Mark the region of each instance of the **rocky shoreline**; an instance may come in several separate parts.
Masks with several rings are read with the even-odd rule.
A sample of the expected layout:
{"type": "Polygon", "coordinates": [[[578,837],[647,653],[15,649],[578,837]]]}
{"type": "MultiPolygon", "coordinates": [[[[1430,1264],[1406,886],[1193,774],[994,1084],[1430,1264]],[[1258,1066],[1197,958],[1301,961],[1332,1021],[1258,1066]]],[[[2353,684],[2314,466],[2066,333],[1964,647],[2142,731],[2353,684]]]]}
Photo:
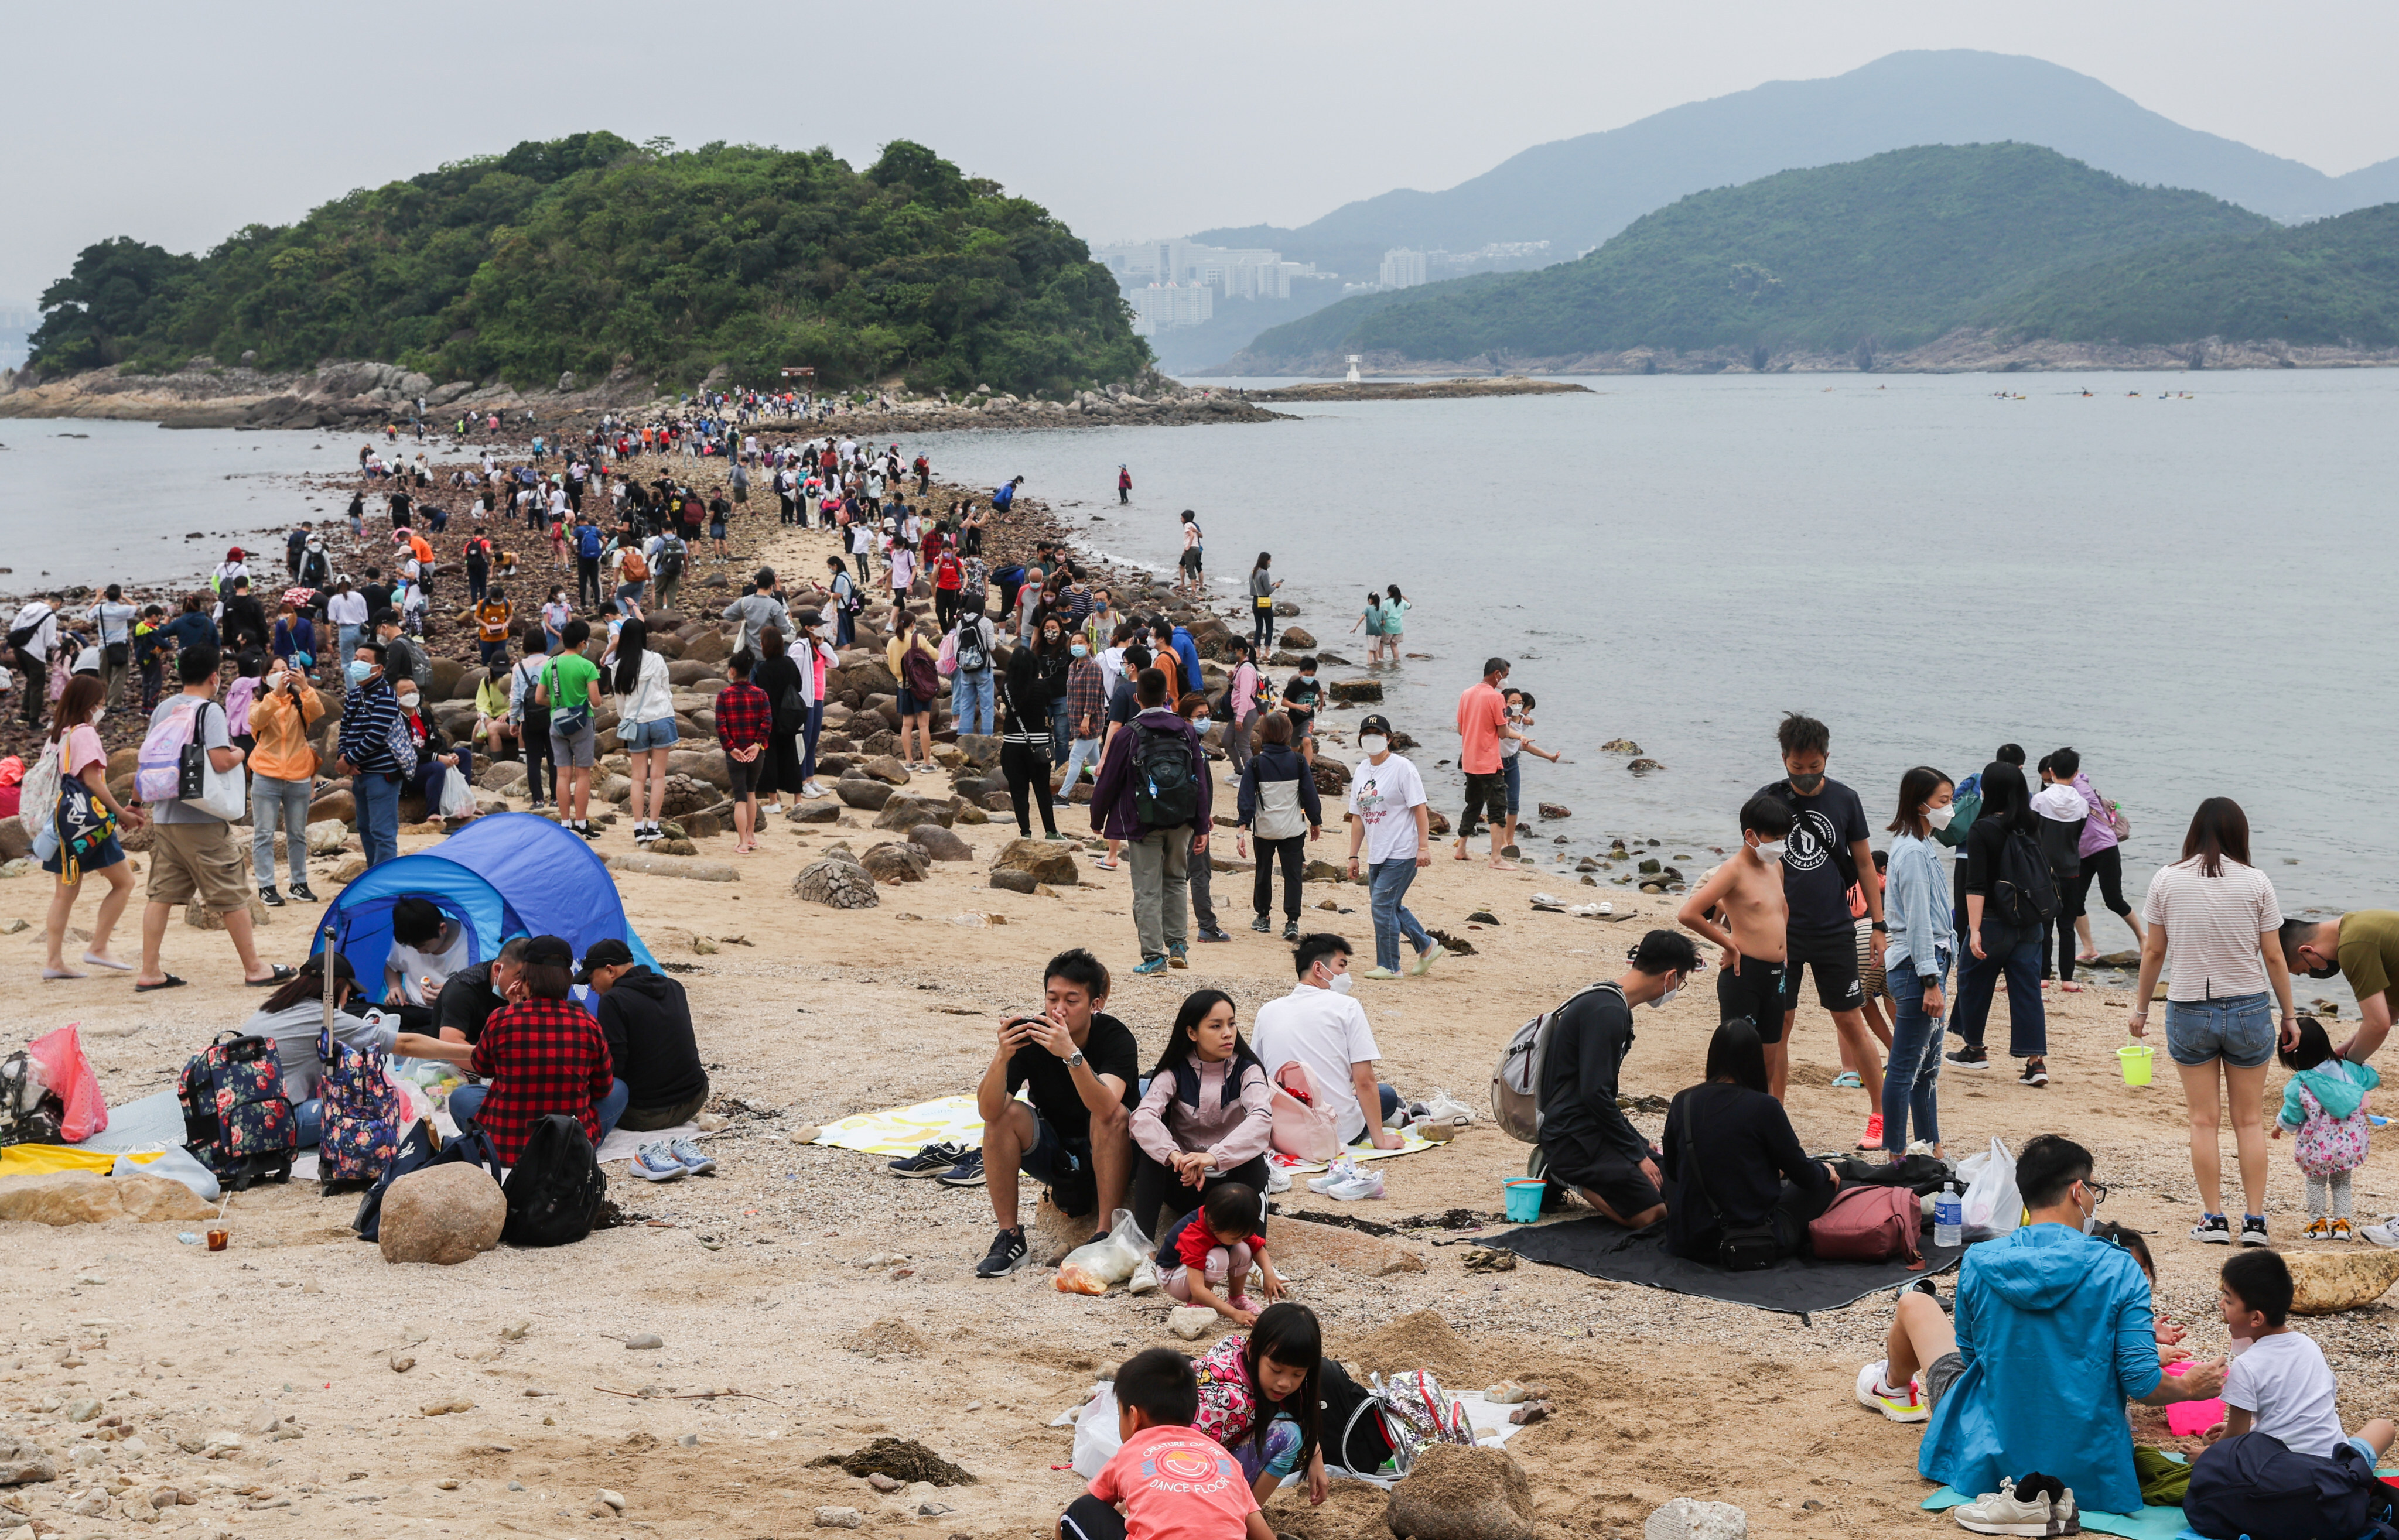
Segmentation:
{"type": "Polygon", "coordinates": [[[1590,393],[1588,387],[1555,380],[1536,380],[1519,372],[1502,375],[1472,376],[1430,381],[1332,381],[1246,392],[1248,400],[1284,403],[1332,401],[1455,399],[1500,396],[1590,393]]]}

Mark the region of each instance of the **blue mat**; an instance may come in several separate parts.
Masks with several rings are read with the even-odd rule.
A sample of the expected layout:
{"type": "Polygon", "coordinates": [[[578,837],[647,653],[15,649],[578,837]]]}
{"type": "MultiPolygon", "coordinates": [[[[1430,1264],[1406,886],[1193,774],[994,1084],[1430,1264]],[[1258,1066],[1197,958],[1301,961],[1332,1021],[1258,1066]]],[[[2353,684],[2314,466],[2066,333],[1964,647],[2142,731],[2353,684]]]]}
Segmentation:
{"type": "MultiPolygon", "coordinates": [[[[2145,1506],[2135,1514],[2116,1514],[2082,1509],[2079,1518],[2084,1530],[2126,1537],[2130,1540],[2180,1540],[2183,1536],[2202,1540],[2188,1528],[2184,1509],[2178,1506],[2145,1506]]],[[[1945,1510],[1975,1500],[1945,1484],[1923,1501],[1923,1508],[1933,1511],[1945,1510]]]]}
{"type": "Polygon", "coordinates": [[[81,1142],[76,1148],[110,1153],[146,1152],[182,1146],[184,1137],[184,1126],[176,1092],[168,1089],[110,1109],[108,1128],[81,1142]]]}

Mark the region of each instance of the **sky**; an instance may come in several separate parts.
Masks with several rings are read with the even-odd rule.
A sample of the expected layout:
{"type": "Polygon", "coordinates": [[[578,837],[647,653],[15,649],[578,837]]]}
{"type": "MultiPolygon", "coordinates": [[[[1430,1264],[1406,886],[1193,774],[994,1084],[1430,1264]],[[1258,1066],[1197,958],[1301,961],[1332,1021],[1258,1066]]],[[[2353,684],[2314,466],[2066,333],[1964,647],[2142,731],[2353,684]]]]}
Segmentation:
{"type": "Polygon", "coordinates": [[[1094,244],[1259,222],[1294,225],[1392,187],[1446,188],[1525,148],[1774,80],[1834,75],[1901,48],[1969,47],[2034,56],[2088,74],[2168,117],[2338,174],[2399,154],[2386,61],[2399,54],[2399,7],[2369,0],[2270,7],[2204,0],[2017,0],[2006,6],[1850,1],[1797,7],[1783,0],[1503,0],[1471,7],[1416,0],[1221,0],[1193,8],[1076,1],[899,0],[868,8],[730,1],[696,10],[612,0],[524,0],[507,6],[429,0],[400,9],[240,0],[205,7],[129,0],[107,8],[12,6],[9,126],[0,181],[0,304],[32,303],[85,244],[119,235],[198,251],[249,223],[286,223],[330,197],[533,139],[604,127],[628,138],[826,146],[861,167],[890,139],[908,137],[1050,209],[1094,244]]]}

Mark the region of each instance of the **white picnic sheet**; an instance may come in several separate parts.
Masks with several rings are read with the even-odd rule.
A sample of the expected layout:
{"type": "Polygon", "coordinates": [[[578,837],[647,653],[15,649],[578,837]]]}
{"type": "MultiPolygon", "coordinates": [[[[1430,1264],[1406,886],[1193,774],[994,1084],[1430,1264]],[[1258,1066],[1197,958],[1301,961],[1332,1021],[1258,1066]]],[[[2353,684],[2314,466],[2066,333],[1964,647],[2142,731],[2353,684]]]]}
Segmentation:
{"type": "MultiPolygon", "coordinates": [[[[1489,1402],[1479,1391],[1455,1396],[1466,1413],[1479,1447],[1500,1447],[1523,1429],[1523,1425],[1508,1421],[1515,1404],[1489,1402]]],[[[1096,1382],[1081,1404],[1065,1409],[1047,1425],[1054,1427],[1074,1425],[1101,1387],[1096,1382]]],[[[1295,1472],[1285,1479],[1285,1484],[1304,1479],[1305,1472],[1295,1472]]]]}
{"type": "MultiPolygon", "coordinates": [[[[948,1142],[968,1149],[980,1149],[983,1124],[973,1095],[957,1095],[890,1110],[855,1114],[822,1127],[814,1143],[894,1157],[912,1155],[928,1144],[948,1142]]],[[[1358,1161],[1395,1157],[1437,1146],[1410,1131],[1397,1149],[1380,1150],[1368,1146],[1351,1146],[1347,1153],[1358,1161]]],[[[1279,1168],[1293,1174],[1325,1170],[1326,1164],[1301,1161],[1277,1153],[1269,1156],[1279,1168]]]]}

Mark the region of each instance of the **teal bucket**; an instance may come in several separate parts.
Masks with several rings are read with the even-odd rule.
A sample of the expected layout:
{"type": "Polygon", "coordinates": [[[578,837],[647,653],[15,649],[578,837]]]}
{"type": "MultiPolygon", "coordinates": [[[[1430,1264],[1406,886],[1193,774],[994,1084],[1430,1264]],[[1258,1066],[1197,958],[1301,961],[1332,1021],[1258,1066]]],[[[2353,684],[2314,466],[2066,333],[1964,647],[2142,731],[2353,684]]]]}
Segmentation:
{"type": "Polygon", "coordinates": [[[1510,1179],[1505,1185],[1505,1215],[1511,1222],[1529,1223],[1538,1220],[1547,1182],[1541,1178],[1510,1179]]]}

